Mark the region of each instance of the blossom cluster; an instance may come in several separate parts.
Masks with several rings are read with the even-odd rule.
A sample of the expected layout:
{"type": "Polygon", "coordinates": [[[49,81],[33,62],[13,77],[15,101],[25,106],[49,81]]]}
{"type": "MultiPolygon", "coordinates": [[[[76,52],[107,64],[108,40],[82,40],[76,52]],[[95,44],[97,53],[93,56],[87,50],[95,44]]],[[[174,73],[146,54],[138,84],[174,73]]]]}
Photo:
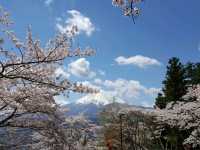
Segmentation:
{"type": "Polygon", "coordinates": [[[188,137],[185,139],[183,144],[185,145],[188,144],[193,146],[191,147],[195,147],[200,146],[200,85],[198,85],[188,88],[187,94],[183,97],[185,101],[179,102],[173,102],[169,103],[165,109],[156,109],[154,112],[156,119],[157,122],[160,126],[160,132],[162,131],[164,126],[168,125],[172,128],[177,128],[180,130],[184,131],[184,130],[190,133],[188,137]]]}
{"type": "MultiPolygon", "coordinates": [[[[58,35],[47,43],[46,47],[42,47],[39,40],[33,38],[30,27],[28,28],[26,40],[22,41],[18,39],[14,32],[7,29],[7,25],[9,25],[9,20],[7,12],[6,14],[0,7],[0,24],[3,28],[3,41],[8,40],[10,40],[13,45],[12,49],[5,47],[4,42],[0,44],[0,113],[0,127],[30,128],[40,132],[38,134],[49,139],[46,141],[54,141],[53,144],[61,146],[66,145],[67,139],[62,125],[65,120],[61,117],[59,107],[56,103],[54,97],[55,96],[61,93],[67,93],[70,91],[84,93],[94,93],[98,92],[97,90],[83,85],[79,83],[74,83],[66,79],[57,79],[55,72],[57,68],[64,64],[65,60],[70,57],[86,57],[94,54],[94,50],[90,48],[83,50],[79,48],[72,50],[71,47],[73,35],[77,32],[77,28],[73,27],[71,31],[64,33],[58,35]]],[[[58,149],[63,149],[63,147],[59,147],[58,149]]]]}
{"type": "Polygon", "coordinates": [[[115,6],[122,8],[123,14],[126,16],[132,16],[134,18],[140,15],[140,8],[138,7],[138,3],[139,5],[142,1],[143,3],[143,0],[112,0],[112,4],[115,6]]]}

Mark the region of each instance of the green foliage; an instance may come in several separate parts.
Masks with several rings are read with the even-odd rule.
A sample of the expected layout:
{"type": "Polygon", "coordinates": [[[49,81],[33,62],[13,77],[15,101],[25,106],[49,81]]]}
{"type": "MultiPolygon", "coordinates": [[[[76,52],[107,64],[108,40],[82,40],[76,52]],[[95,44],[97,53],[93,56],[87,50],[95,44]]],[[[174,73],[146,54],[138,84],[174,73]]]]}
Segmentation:
{"type": "Polygon", "coordinates": [[[4,42],[3,38],[0,38],[0,44],[3,44],[4,42]]]}
{"type": "Polygon", "coordinates": [[[163,96],[162,94],[158,94],[158,96],[156,100],[156,107],[157,105],[161,109],[166,107],[167,103],[174,101],[182,101],[182,97],[186,94],[187,86],[186,88],[187,81],[186,83],[185,69],[184,67],[178,58],[174,57],[170,59],[168,63],[166,75],[165,79],[163,82],[164,88],[163,86],[162,92],[163,90],[163,96]]]}
{"type": "Polygon", "coordinates": [[[166,79],[163,82],[164,86],[163,91],[166,97],[167,99],[168,97],[168,101],[180,101],[182,100],[182,96],[186,94],[186,82],[185,71],[184,67],[179,60],[180,59],[173,57],[175,58],[170,59],[169,61],[169,65],[167,67],[166,79]]]}
{"type": "Polygon", "coordinates": [[[187,80],[187,84],[190,85],[195,85],[200,84],[200,63],[195,63],[197,64],[193,63],[187,63],[185,66],[187,80]]]}
{"type": "Polygon", "coordinates": [[[160,93],[158,93],[158,96],[157,96],[155,104],[158,108],[163,109],[166,107],[168,101],[167,101],[166,97],[165,97],[160,93]]]}
{"type": "Polygon", "coordinates": [[[166,75],[165,79],[163,82],[163,88],[162,90],[163,94],[161,93],[159,93],[156,99],[155,105],[161,109],[165,108],[168,103],[174,101],[183,101],[182,96],[186,94],[187,87],[190,86],[200,84],[200,63],[192,63],[190,62],[185,65],[185,66],[181,63],[179,59],[175,57],[174,57],[170,59],[168,63],[166,75]]]}
{"type": "MultiPolygon", "coordinates": [[[[200,63],[188,63],[185,65],[182,64],[178,58],[173,57],[169,60],[165,79],[163,82],[163,86],[162,93],[159,93],[156,99],[155,105],[161,109],[164,109],[169,102],[183,101],[183,97],[186,93],[188,87],[200,84],[200,63]]],[[[161,140],[160,140],[162,144],[165,149],[170,150],[180,150],[184,149],[183,145],[182,144],[187,137],[188,137],[190,132],[187,128],[187,130],[181,130],[177,128],[173,127],[169,127],[168,125],[164,126],[160,136],[161,140]]],[[[193,102],[196,98],[191,97],[192,98],[188,100],[193,102]]]]}

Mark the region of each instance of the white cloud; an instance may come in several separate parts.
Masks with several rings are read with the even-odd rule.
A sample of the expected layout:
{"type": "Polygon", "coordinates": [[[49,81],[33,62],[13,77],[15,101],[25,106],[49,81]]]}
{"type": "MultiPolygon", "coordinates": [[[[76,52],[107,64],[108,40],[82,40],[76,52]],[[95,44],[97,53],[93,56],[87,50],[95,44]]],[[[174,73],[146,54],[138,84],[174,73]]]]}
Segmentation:
{"type": "Polygon", "coordinates": [[[159,88],[148,88],[143,85],[138,81],[132,80],[119,79],[115,80],[104,80],[104,81],[98,78],[94,79],[93,83],[89,82],[84,82],[84,85],[94,88],[98,89],[100,91],[99,94],[89,94],[77,100],[77,102],[82,103],[93,103],[98,104],[98,103],[102,104],[106,104],[111,103],[114,101],[122,103],[127,102],[125,103],[133,104],[137,104],[145,106],[152,106],[153,104],[153,100],[157,94],[160,90],[159,88]]]}
{"type": "Polygon", "coordinates": [[[157,95],[161,90],[160,88],[148,88],[150,89],[145,88],[144,91],[145,93],[151,96],[157,95]]]}
{"type": "MultiPolygon", "coordinates": [[[[70,30],[71,30],[72,26],[76,26],[78,29],[78,30],[77,34],[84,33],[88,36],[91,36],[94,31],[95,31],[95,27],[91,21],[91,19],[90,18],[85,16],[78,11],[76,10],[70,10],[69,12],[68,10],[68,15],[69,13],[70,17],[64,21],[64,25],[60,23],[60,21],[56,24],[56,26],[59,32],[64,33],[65,33],[70,30]]],[[[58,19],[60,20],[60,18],[58,19]]]]}
{"type": "Polygon", "coordinates": [[[133,65],[138,67],[143,68],[150,66],[159,66],[162,64],[159,61],[153,58],[147,57],[141,55],[138,55],[130,57],[127,58],[123,56],[120,56],[115,59],[116,62],[120,65],[133,65]]]}
{"type": "Polygon", "coordinates": [[[52,4],[54,0],[45,0],[45,2],[44,2],[47,7],[51,5],[52,4]]]}
{"type": "Polygon", "coordinates": [[[60,77],[69,78],[70,76],[70,74],[62,68],[60,67],[56,69],[55,72],[56,77],[60,77]]]}
{"type": "Polygon", "coordinates": [[[96,73],[92,71],[91,72],[90,66],[90,62],[88,61],[84,58],[79,58],[79,59],[73,62],[68,65],[68,70],[70,74],[71,72],[71,74],[76,76],[77,77],[81,77],[92,78],[96,76],[96,73]]]}
{"type": "Polygon", "coordinates": [[[117,98],[110,93],[103,91],[100,92],[95,94],[89,94],[79,99],[78,99],[76,103],[87,104],[94,103],[92,104],[102,105],[106,105],[112,103],[112,102],[125,103],[123,100],[117,97],[117,98]]]}
{"type": "MultiPolygon", "coordinates": [[[[126,102],[124,101],[119,97],[116,97],[115,93],[112,91],[106,91],[99,85],[92,84],[92,83],[88,81],[84,81],[80,83],[82,83],[82,85],[87,86],[91,88],[99,90],[99,92],[98,93],[88,94],[80,98],[76,101],[76,103],[85,104],[90,104],[90,103],[98,105],[106,105],[113,102],[124,103],[126,102]]],[[[97,81],[101,82],[103,80],[99,79],[95,79],[95,81],[97,81]]]]}
{"type": "Polygon", "coordinates": [[[125,100],[127,103],[132,104],[139,103],[140,105],[144,105],[140,102],[142,101],[146,101],[145,102],[149,103],[149,101],[153,102],[152,101],[160,90],[159,88],[149,88],[143,85],[138,81],[134,80],[118,79],[113,81],[111,80],[106,80],[101,84],[104,86],[105,90],[108,90],[113,92],[115,96],[125,100]]]}
{"type": "Polygon", "coordinates": [[[148,88],[144,86],[138,81],[132,80],[118,79],[114,81],[109,80],[105,80],[103,84],[105,87],[111,90],[116,92],[116,93],[119,97],[123,97],[127,99],[137,99],[143,94],[145,94],[149,96],[156,95],[160,90],[161,89],[153,88],[148,88]]]}

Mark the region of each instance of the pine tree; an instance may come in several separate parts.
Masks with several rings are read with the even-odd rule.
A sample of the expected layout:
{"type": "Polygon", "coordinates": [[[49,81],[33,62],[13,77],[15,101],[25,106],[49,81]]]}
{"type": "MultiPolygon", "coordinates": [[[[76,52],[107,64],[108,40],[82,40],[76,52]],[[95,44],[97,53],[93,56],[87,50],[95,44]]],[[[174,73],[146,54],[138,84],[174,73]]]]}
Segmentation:
{"type": "Polygon", "coordinates": [[[187,63],[185,67],[186,73],[188,87],[189,86],[200,84],[200,63],[187,63]]]}
{"type": "Polygon", "coordinates": [[[162,92],[163,90],[163,94],[158,94],[158,96],[156,99],[156,106],[162,109],[163,108],[165,108],[168,103],[174,101],[174,102],[178,101],[182,101],[182,96],[186,94],[186,88],[187,90],[186,83],[187,83],[186,80],[185,71],[184,67],[178,58],[174,57],[170,59],[168,63],[166,75],[165,79],[163,82],[164,88],[163,86],[162,92]]]}
{"type": "Polygon", "coordinates": [[[158,95],[156,99],[155,105],[159,108],[162,109],[166,107],[167,100],[163,95],[162,93],[158,93],[158,95]]]}

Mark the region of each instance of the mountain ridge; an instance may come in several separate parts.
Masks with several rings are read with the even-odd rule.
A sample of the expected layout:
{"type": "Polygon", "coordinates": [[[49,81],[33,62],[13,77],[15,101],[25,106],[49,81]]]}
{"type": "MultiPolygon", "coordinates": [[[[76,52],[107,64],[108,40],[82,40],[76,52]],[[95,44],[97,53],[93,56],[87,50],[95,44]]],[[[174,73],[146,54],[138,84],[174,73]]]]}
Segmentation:
{"type": "Polygon", "coordinates": [[[71,116],[83,115],[89,120],[93,122],[98,122],[99,113],[105,109],[111,109],[111,107],[114,107],[120,110],[123,109],[129,109],[145,111],[150,111],[154,109],[150,107],[139,106],[126,104],[127,103],[120,103],[114,102],[116,103],[112,103],[105,105],[100,104],[98,105],[93,103],[85,104],[77,103],[73,103],[67,104],[63,106],[65,108],[69,110],[64,114],[71,116]]]}

